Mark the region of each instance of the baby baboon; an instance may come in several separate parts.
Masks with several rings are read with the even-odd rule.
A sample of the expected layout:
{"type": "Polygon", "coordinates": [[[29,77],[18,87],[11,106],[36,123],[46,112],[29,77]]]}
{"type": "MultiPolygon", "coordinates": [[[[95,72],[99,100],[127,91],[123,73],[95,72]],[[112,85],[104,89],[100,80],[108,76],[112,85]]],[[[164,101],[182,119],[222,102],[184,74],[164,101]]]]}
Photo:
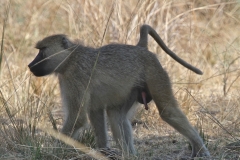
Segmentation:
{"type": "Polygon", "coordinates": [[[36,76],[44,76],[53,73],[58,76],[61,91],[61,95],[64,109],[66,115],[64,124],[61,132],[76,139],[78,129],[84,125],[88,116],[94,129],[97,140],[97,144],[99,148],[108,148],[105,115],[105,109],[107,114],[114,138],[124,150],[131,152],[132,154],[136,154],[133,143],[131,124],[127,118],[127,114],[129,110],[137,100],[138,101],[145,103],[140,93],[146,93],[146,104],[151,98],[155,102],[161,118],[190,140],[192,147],[192,157],[199,156],[208,156],[210,155],[202,140],[196,131],[190,124],[185,116],[180,110],[172,92],[170,80],[166,72],[162,67],[155,55],[146,49],[147,41],[142,42],[141,39],[137,46],[117,44],[111,44],[96,49],[77,44],[71,41],[64,35],[55,35],[44,38],[35,45],[39,52],[35,59],[28,65],[32,73],[36,76]]]}

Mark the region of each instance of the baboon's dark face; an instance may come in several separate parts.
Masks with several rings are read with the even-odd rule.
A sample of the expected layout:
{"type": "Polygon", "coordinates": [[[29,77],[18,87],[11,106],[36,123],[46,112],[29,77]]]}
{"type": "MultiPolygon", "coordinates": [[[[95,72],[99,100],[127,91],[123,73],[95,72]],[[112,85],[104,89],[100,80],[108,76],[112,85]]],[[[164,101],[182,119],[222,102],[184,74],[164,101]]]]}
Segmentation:
{"type": "Polygon", "coordinates": [[[46,59],[48,58],[44,55],[44,49],[40,49],[38,54],[35,58],[28,66],[30,70],[34,75],[38,77],[43,76],[50,74],[55,70],[48,67],[51,65],[48,63],[50,63],[50,59],[46,59]]]}
{"type": "Polygon", "coordinates": [[[54,72],[58,72],[59,74],[60,70],[59,67],[65,59],[69,54],[68,49],[70,45],[70,41],[67,39],[65,35],[54,35],[46,38],[36,44],[36,48],[39,49],[39,53],[38,54],[35,58],[28,66],[31,72],[36,76],[41,77],[39,76],[44,76],[50,74],[54,72]]]}

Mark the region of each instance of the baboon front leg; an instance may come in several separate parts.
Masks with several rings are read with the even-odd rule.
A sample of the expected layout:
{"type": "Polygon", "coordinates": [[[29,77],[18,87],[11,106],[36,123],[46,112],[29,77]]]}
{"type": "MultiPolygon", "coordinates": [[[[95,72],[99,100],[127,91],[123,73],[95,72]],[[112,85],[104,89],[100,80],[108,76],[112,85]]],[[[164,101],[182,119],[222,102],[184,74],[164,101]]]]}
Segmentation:
{"type": "Polygon", "coordinates": [[[99,110],[90,111],[90,113],[89,117],[92,125],[94,129],[95,135],[97,139],[97,142],[98,148],[106,148],[108,147],[107,138],[106,124],[105,119],[104,113],[105,113],[103,109],[99,109],[99,110]]]}
{"type": "Polygon", "coordinates": [[[133,141],[132,132],[132,128],[130,122],[127,118],[127,113],[126,113],[120,109],[115,108],[113,109],[108,109],[107,112],[109,120],[114,139],[123,150],[128,151],[133,154],[136,154],[136,152],[134,148],[133,141]]]}
{"type": "Polygon", "coordinates": [[[61,131],[62,133],[67,135],[75,139],[78,139],[78,129],[80,129],[85,124],[87,119],[86,114],[87,114],[83,107],[77,109],[69,108],[65,108],[65,119],[62,130],[61,131]]]}
{"type": "Polygon", "coordinates": [[[64,122],[63,127],[61,131],[62,133],[67,135],[75,139],[78,139],[78,131],[87,121],[87,108],[89,100],[89,96],[90,95],[86,94],[85,99],[81,99],[83,98],[75,93],[80,93],[72,88],[68,88],[70,87],[64,83],[61,83],[61,81],[60,81],[61,93],[63,106],[63,110],[65,114],[64,122]],[[84,105],[81,105],[82,103],[83,100],[85,102],[84,105]]]}
{"type": "Polygon", "coordinates": [[[192,157],[196,157],[196,156],[200,157],[205,156],[210,156],[209,152],[205,146],[201,138],[197,132],[192,126],[189,122],[186,117],[179,108],[177,103],[172,92],[170,81],[166,72],[164,71],[160,74],[159,74],[151,79],[149,84],[148,86],[153,99],[159,111],[159,113],[163,120],[165,121],[173,127],[183,135],[189,139],[192,145],[192,157]],[[158,81],[158,84],[154,83],[158,81]]]}

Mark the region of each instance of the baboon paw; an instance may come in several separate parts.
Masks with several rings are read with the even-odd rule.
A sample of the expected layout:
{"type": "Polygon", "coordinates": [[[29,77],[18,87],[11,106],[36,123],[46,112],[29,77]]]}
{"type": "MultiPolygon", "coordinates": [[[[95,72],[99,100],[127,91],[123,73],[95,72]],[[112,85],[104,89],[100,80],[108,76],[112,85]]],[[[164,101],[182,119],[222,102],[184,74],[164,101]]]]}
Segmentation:
{"type": "Polygon", "coordinates": [[[101,147],[100,152],[104,155],[109,159],[114,160],[118,160],[122,159],[121,154],[119,151],[112,149],[111,149],[107,147],[108,148],[102,148],[101,147]]]}
{"type": "Polygon", "coordinates": [[[192,158],[197,157],[210,157],[210,154],[208,150],[207,149],[205,150],[200,150],[202,151],[192,153],[192,157],[191,155],[192,158]]]}

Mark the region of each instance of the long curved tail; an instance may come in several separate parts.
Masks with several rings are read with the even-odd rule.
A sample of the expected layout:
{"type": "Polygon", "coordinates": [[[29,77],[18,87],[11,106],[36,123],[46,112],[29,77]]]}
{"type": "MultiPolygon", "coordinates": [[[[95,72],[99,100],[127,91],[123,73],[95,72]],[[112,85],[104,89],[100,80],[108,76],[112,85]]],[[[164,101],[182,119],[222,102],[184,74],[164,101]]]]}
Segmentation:
{"type": "Polygon", "coordinates": [[[148,43],[148,34],[150,34],[163,50],[176,61],[185,67],[189,69],[197,74],[202,75],[203,73],[202,71],[188,63],[182,59],[178,57],[175,53],[168,48],[160,37],[154,29],[150,26],[145,24],[146,25],[142,25],[140,31],[140,39],[137,45],[137,46],[146,47],[147,49],[148,43]]]}

